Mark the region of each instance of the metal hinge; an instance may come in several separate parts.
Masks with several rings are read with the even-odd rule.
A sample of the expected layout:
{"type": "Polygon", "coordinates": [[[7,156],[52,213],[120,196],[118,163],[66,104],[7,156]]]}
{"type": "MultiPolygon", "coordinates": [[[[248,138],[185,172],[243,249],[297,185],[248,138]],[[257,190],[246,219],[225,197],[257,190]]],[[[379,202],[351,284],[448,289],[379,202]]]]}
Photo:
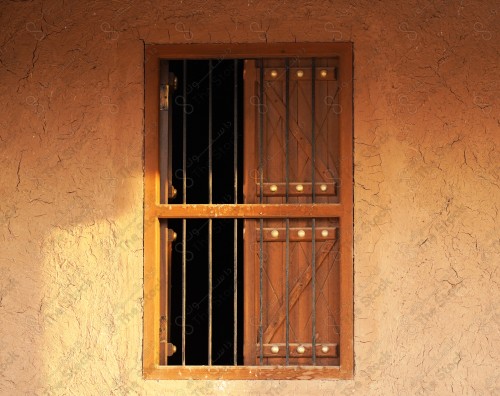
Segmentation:
{"type": "Polygon", "coordinates": [[[168,240],[171,242],[175,241],[177,238],[177,233],[172,229],[168,229],[168,240]]]}
{"type": "Polygon", "coordinates": [[[167,342],[167,317],[165,316],[161,316],[160,321],[160,342],[167,342]]]}
{"type": "Polygon", "coordinates": [[[161,84],[160,87],[160,110],[164,111],[168,111],[169,107],[170,88],[174,91],[177,89],[177,85],[178,81],[177,77],[172,73],[170,73],[169,78],[169,83],[167,84],[161,84]]]}
{"type": "Polygon", "coordinates": [[[167,84],[162,84],[164,85],[160,85],[160,111],[164,111],[168,110],[169,104],[169,85],[167,84]]]}
{"type": "Polygon", "coordinates": [[[165,343],[166,345],[166,352],[167,356],[172,356],[176,351],[176,346],[173,344],[168,342],[167,339],[167,320],[166,316],[161,316],[160,323],[160,343],[165,343]]]}
{"type": "Polygon", "coordinates": [[[174,186],[170,186],[169,189],[169,198],[176,198],[177,194],[177,190],[174,186]]]}

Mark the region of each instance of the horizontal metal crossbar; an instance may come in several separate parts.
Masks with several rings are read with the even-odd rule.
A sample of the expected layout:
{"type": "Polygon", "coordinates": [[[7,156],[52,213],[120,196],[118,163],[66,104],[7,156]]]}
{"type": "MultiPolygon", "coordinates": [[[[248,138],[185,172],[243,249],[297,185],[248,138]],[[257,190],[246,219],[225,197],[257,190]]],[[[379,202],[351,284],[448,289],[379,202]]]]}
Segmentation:
{"type": "MultiPolygon", "coordinates": [[[[306,197],[312,195],[313,189],[316,196],[336,196],[336,183],[319,183],[314,186],[314,189],[311,182],[306,182],[302,183],[298,182],[289,182],[287,191],[287,183],[262,183],[263,196],[269,197],[284,196],[295,196],[306,197]]],[[[260,184],[256,184],[256,196],[259,196],[260,192],[260,184]]]]}
{"type": "MultiPolygon", "coordinates": [[[[262,229],[262,235],[260,235],[260,229],[256,228],[257,239],[259,242],[262,237],[265,242],[282,242],[286,241],[286,228],[280,227],[269,228],[267,227],[262,229]]],[[[311,228],[303,227],[289,227],[288,232],[290,242],[311,242],[313,234],[311,228]]],[[[316,227],[314,233],[316,241],[335,240],[337,237],[337,227],[316,227]]]]}
{"type": "MultiPolygon", "coordinates": [[[[290,357],[297,358],[312,357],[312,351],[313,347],[311,343],[294,343],[290,342],[288,345],[290,357]]],[[[268,343],[263,345],[263,352],[265,357],[272,358],[282,358],[286,356],[285,352],[287,347],[286,343],[268,343]]],[[[314,348],[318,357],[338,357],[338,345],[335,343],[319,343],[314,346],[314,348]]]]}

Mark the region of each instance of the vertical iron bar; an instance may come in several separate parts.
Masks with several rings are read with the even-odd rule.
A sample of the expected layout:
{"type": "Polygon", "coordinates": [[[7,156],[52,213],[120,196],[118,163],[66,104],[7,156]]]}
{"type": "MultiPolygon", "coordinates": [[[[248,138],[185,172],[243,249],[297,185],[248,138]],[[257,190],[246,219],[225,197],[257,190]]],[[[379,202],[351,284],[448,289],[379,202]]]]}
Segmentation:
{"type": "MultiPolygon", "coordinates": [[[[316,241],[315,237],[316,225],[316,220],[314,217],[312,220],[312,269],[311,267],[312,274],[311,278],[312,294],[312,364],[316,366],[316,241]]],[[[311,142],[312,180],[312,203],[315,203],[316,198],[315,185],[315,168],[316,150],[315,143],[316,145],[315,136],[315,86],[316,80],[315,71],[315,57],[312,60],[311,97],[311,115],[312,119],[311,132],[311,142]]]]}
{"type": "MultiPolygon", "coordinates": [[[[182,219],[182,224],[182,365],[186,366],[186,289],[186,225],[186,219],[182,219]]],[[[186,160],[187,154],[187,117],[185,107],[183,111],[182,132],[182,153],[183,197],[183,203],[187,204],[187,177],[186,160]]],[[[186,104],[187,100],[187,90],[186,86],[187,82],[187,61],[183,60],[183,104],[186,104]]]]}
{"type": "MultiPolygon", "coordinates": [[[[238,204],[238,102],[237,104],[238,96],[238,60],[234,59],[234,80],[233,103],[234,101],[233,120],[234,125],[233,134],[233,151],[234,165],[233,169],[234,175],[234,203],[238,204]]],[[[237,219],[234,219],[234,231],[233,229],[234,244],[233,282],[234,294],[233,306],[234,314],[233,323],[234,332],[233,341],[233,364],[237,366],[237,344],[238,334],[237,323],[238,311],[237,307],[238,293],[237,286],[238,274],[237,261],[238,251],[237,228],[237,219]]]]}
{"type": "MultiPolygon", "coordinates": [[[[208,219],[208,224],[208,273],[208,290],[209,296],[208,306],[209,304],[208,310],[209,320],[208,327],[208,366],[212,365],[212,291],[212,219],[208,219]]],[[[212,60],[209,60],[209,110],[208,125],[209,143],[208,174],[209,202],[212,205],[212,60]]]]}
{"type": "MultiPolygon", "coordinates": [[[[289,168],[290,164],[289,153],[289,101],[290,103],[289,94],[289,59],[286,57],[285,63],[286,73],[285,88],[286,108],[285,131],[285,156],[286,168],[285,172],[286,192],[286,204],[289,200],[289,168]]],[[[289,337],[290,318],[289,311],[289,263],[290,259],[289,254],[290,243],[289,238],[289,217],[286,220],[286,241],[285,276],[285,297],[286,319],[286,365],[288,365],[290,352],[289,337]]]]}
{"type": "MultiPolygon", "coordinates": [[[[159,138],[160,154],[159,158],[160,194],[160,203],[168,203],[169,193],[168,187],[171,182],[168,176],[168,165],[170,160],[169,155],[170,151],[169,140],[169,136],[170,132],[169,127],[169,120],[171,113],[171,103],[169,103],[171,86],[169,86],[169,62],[163,59],[160,64],[160,84],[164,90],[162,101],[164,103],[160,103],[159,122],[159,138]]],[[[162,229],[167,227],[162,225],[162,229]]]]}
{"type": "MultiPolygon", "coordinates": [[[[259,202],[263,204],[263,171],[264,129],[264,61],[262,58],[260,66],[260,100],[259,113],[260,117],[259,122],[259,161],[260,193],[259,202]]],[[[259,349],[260,347],[259,356],[259,361],[262,366],[263,362],[263,224],[264,226],[262,217],[260,221],[259,256],[259,349]]]]}
{"type": "MultiPolygon", "coordinates": [[[[170,156],[171,149],[169,136],[171,136],[170,123],[171,114],[170,101],[169,70],[169,61],[163,59],[160,63],[160,104],[158,116],[159,116],[159,158],[160,204],[169,203],[169,196],[171,181],[169,172],[170,156]]],[[[171,276],[170,271],[169,245],[170,245],[169,237],[168,221],[162,221],[160,224],[160,277],[161,281],[160,298],[160,317],[166,320],[165,332],[164,339],[160,340],[160,354],[159,361],[161,365],[167,365],[169,360],[165,342],[169,342],[172,338],[170,333],[169,318],[171,315],[169,294],[171,286],[169,281],[171,276]]]]}

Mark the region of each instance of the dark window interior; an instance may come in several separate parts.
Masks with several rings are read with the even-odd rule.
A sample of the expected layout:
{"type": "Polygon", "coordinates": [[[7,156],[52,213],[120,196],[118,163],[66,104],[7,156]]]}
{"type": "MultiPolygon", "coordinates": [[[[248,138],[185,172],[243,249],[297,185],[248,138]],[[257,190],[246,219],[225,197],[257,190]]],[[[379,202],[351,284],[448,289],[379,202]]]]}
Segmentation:
{"type": "MultiPolygon", "coordinates": [[[[174,93],[172,117],[172,165],[173,183],[179,194],[169,203],[178,204],[183,203],[182,188],[182,142],[183,112],[186,112],[187,146],[187,203],[208,203],[209,115],[209,86],[210,72],[209,61],[193,60],[187,62],[187,77],[183,73],[183,61],[169,61],[170,70],[178,79],[178,89],[174,93]],[[185,80],[187,95],[185,102],[182,96],[182,88],[185,80]]],[[[186,220],[187,247],[186,258],[187,263],[186,320],[186,363],[190,365],[205,365],[208,359],[208,220],[186,220]]],[[[235,73],[233,60],[212,60],[212,97],[213,203],[234,203],[233,147],[234,139],[234,79],[235,73]]],[[[213,338],[212,353],[214,365],[233,365],[233,300],[234,296],[233,277],[233,251],[234,247],[233,230],[233,220],[213,220],[213,338]]],[[[181,365],[182,247],[182,220],[170,219],[169,226],[179,236],[172,246],[171,283],[170,305],[171,309],[170,341],[178,348],[168,361],[169,365],[181,365]]],[[[242,202],[243,128],[243,61],[239,61],[237,73],[238,100],[237,117],[238,143],[238,202],[242,202]]],[[[242,222],[238,221],[238,344],[238,364],[243,364],[243,260],[242,222]]]]}

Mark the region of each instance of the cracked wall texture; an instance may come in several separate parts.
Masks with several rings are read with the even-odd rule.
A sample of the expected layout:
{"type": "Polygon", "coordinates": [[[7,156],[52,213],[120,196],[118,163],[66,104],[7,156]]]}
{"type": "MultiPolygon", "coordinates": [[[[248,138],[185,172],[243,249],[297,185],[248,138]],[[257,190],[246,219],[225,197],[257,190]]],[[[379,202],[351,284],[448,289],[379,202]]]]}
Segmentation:
{"type": "Polygon", "coordinates": [[[0,204],[0,395],[194,394],[207,395],[224,392],[241,395],[420,394],[499,394],[499,262],[500,142],[498,113],[499,49],[498,45],[499,7],[495,1],[266,1],[92,1],[0,1],[0,161],[1,165],[0,204]],[[353,41],[355,50],[355,262],[355,379],[351,381],[219,381],[144,381],[141,376],[142,332],[142,252],[144,43],[332,41],[353,41]]]}

